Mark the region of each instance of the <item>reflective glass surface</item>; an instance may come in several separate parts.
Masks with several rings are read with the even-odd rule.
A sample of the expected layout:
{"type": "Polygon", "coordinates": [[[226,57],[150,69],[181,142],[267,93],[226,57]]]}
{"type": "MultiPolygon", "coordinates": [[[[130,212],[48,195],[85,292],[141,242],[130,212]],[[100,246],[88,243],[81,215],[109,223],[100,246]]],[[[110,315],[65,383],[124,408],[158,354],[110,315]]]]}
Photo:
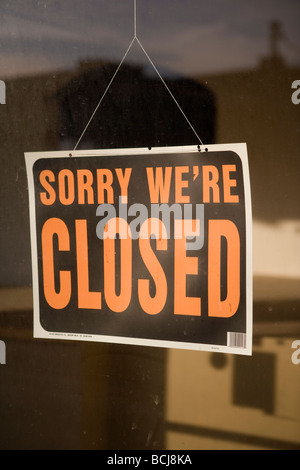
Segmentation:
{"type": "Polygon", "coordinates": [[[0,7],[0,261],[0,449],[159,449],[163,450],[208,449],[300,449],[300,315],[300,58],[299,0],[163,0],[137,0],[136,18],[133,0],[2,0],[0,7]],[[248,147],[253,209],[254,350],[253,358],[200,352],[107,344],[34,339],[28,192],[24,152],[73,149],[106,89],[106,96],[80,142],[78,149],[105,149],[199,144],[197,138],[163,84],[162,77],[205,144],[246,142],[248,147]],[[134,37],[140,40],[133,43],[125,58],[125,54],[134,37]]]}

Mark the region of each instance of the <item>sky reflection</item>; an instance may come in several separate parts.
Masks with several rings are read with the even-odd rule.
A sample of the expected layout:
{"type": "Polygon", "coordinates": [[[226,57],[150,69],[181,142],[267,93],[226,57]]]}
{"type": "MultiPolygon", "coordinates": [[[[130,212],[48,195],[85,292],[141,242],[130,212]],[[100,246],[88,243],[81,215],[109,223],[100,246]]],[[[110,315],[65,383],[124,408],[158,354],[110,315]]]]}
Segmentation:
{"type": "MultiPolygon", "coordinates": [[[[281,50],[288,63],[299,65],[300,32],[298,23],[300,15],[300,2],[296,0],[229,0],[137,0],[137,35],[155,63],[164,70],[189,75],[255,67],[261,57],[269,54],[269,22],[277,18],[281,21],[286,40],[282,41],[281,50]]],[[[20,76],[59,69],[68,69],[74,67],[81,59],[103,59],[117,62],[122,58],[134,34],[133,11],[134,0],[27,0],[25,6],[23,0],[2,0],[0,8],[1,27],[0,32],[0,72],[1,78],[20,76]]],[[[134,63],[138,62],[147,63],[147,59],[137,46],[131,50],[127,60],[134,63]]]]}

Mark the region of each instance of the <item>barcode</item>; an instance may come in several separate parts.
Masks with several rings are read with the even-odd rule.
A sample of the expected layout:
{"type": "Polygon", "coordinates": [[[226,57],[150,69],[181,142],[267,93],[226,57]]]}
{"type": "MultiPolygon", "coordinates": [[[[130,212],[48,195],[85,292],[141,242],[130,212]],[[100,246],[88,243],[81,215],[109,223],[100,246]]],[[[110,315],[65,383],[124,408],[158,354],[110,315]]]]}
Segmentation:
{"type": "Polygon", "coordinates": [[[228,331],[227,338],[227,346],[229,347],[246,349],[246,341],[247,335],[243,333],[229,332],[228,331]]]}

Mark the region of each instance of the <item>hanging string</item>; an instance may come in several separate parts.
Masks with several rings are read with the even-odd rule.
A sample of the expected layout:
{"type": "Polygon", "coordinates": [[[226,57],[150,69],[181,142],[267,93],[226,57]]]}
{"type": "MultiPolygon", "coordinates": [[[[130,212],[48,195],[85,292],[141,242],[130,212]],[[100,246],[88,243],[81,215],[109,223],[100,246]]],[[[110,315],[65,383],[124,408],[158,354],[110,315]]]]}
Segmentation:
{"type": "Polygon", "coordinates": [[[136,41],[142,50],[161,81],[170,95],[176,105],[187,122],[189,126],[194,133],[201,145],[204,145],[203,142],[188,118],[181,107],[165,81],[157,68],[147,52],[140,41],[137,36],[137,0],[134,0],[134,36],[122,59],[109,83],[99,101],[94,111],[84,129],[73,150],[74,151],[77,149],[89,126],[94,118],[104,99],[119,71],[124,62],[134,43],[136,41]]]}
{"type": "Polygon", "coordinates": [[[134,0],[134,38],[137,38],[137,0],[134,0]]]}
{"type": "Polygon", "coordinates": [[[74,148],[74,152],[76,150],[82,139],[93,119],[104,99],[111,86],[119,71],[129,52],[135,40],[135,38],[134,38],[129,46],[122,59],[113,76],[103,94],[92,115],[83,131],[74,148]]]}
{"type": "Polygon", "coordinates": [[[189,120],[173,94],[172,93],[170,89],[161,75],[159,71],[153,62],[141,43],[137,37],[136,39],[147,58],[154,69],[170,95],[181,112],[183,116],[196,136],[199,141],[201,145],[204,145],[201,139],[189,120]]]}

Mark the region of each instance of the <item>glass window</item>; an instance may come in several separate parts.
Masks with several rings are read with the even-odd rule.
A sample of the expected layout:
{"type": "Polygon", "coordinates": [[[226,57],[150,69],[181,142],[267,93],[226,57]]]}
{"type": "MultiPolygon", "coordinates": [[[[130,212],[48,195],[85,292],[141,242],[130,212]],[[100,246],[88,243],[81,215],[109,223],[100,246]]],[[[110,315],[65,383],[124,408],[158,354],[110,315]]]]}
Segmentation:
{"type": "Polygon", "coordinates": [[[300,245],[300,157],[300,32],[299,27],[300,5],[298,0],[214,0],[209,2],[201,0],[136,0],[136,20],[133,0],[27,0],[2,0],[0,7],[0,162],[0,363],[0,449],[147,449],[151,450],[226,449],[300,449],[300,245]],[[72,150],[82,135],[78,149],[105,149],[199,144],[197,138],[171,97],[157,72],[161,75],[205,144],[247,142],[248,148],[253,205],[254,357],[245,357],[199,352],[71,341],[34,339],[28,194],[24,152],[72,150]],[[106,89],[106,95],[84,135],[83,131],[106,89]],[[135,35],[138,39],[124,56],[135,35]]]}

